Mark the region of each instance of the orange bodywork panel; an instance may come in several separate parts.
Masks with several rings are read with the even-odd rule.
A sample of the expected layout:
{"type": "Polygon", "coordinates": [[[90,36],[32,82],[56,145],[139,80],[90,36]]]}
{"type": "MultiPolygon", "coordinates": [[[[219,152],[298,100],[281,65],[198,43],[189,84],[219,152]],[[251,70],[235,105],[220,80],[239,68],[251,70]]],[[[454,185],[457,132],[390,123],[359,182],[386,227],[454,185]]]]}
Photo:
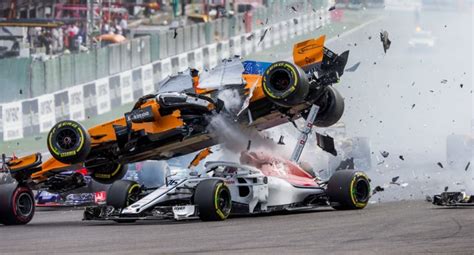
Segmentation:
{"type": "Polygon", "coordinates": [[[265,98],[265,95],[262,86],[262,77],[261,75],[249,74],[245,74],[247,75],[243,75],[243,77],[246,82],[246,86],[245,88],[247,89],[246,93],[252,89],[254,87],[255,87],[253,91],[252,97],[250,101],[252,102],[265,98]]]}
{"type": "Polygon", "coordinates": [[[40,158],[41,157],[37,154],[34,154],[19,158],[16,158],[12,160],[7,163],[8,166],[11,171],[17,171],[21,169],[31,168],[35,167],[39,165],[38,162],[40,158]]]}
{"type": "MultiPolygon", "coordinates": [[[[155,121],[140,123],[132,123],[131,129],[135,131],[143,130],[147,133],[151,134],[155,134],[168,131],[185,125],[181,118],[180,110],[176,110],[170,114],[162,117],[159,112],[159,104],[154,100],[149,100],[139,107],[144,108],[151,107],[153,114],[155,117],[155,121]]],[[[93,127],[88,130],[92,143],[92,148],[106,142],[114,142],[117,138],[115,132],[114,125],[126,126],[126,121],[125,116],[112,121],[93,127]]],[[[42,170],[33,174],[32,177],[34,180],[41,181],[46,179],[46,173],[51,171],[64,169],[71,170],[80,168],[82,166],[71,165],[62,163],[53,158],[50,158],[42,164],[42,170]]]]}
{"type": "Polygon", "coordinates": [[[195,167],[204,159],[208,156],[213,153],[209,146],[208,148],[201,150],[190,163],[188,167],[189,168],[195,167]]]}
{"type": "Polygon", "coordinates": [[[299,43],[295,44],[293,50],[293,59],[295,64],[301,67],[304,67],[316,63],[323,61],[324,52],[324,48],[325,36],[323,35],[316,39],[312,39],[299,43]]]}
{"type": "MultiPolygon", "coordinates": [[[[155,117],[155,121],[151,122],[137,123],[132,123],[132,130],[136,131],[143,130],[147,133],[154,134],[164,132],[184,125],[184,122],[180,118],[180,110],[175,110],[171,115],[161,116],[159,112],[159,105],[155,100],[150,100],[143,104],[140,108],[144,108],[151,107],[153,114],[155,117]]],[[[115,120],[93,127],[88,130],[91,137],[93,146],[101,143],[113,141],[117,139],[115,133],[114,125],[126,126],[126,120],[124,116],[115,120]]]]}
{"type": "Polygon", "coordinates": [[[42,164],[42,170],[33,174],[32,175],[32,179],[36,181],[41,181],[46,180],[47,176],[44,174],[53,170],[69,169],[73,170],[74,166],[67,164],[62,163],[53,158],[50,158],[42,164]]]}

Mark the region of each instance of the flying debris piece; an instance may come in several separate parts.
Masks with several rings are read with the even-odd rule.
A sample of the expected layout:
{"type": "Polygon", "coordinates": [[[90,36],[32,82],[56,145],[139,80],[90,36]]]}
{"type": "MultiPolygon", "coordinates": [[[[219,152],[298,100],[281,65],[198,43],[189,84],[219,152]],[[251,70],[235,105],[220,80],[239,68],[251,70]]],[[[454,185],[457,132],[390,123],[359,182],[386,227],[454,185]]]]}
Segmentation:
{"type": "Polygon", "coordinates": [[[414,108],[416,104],[413,104],[411,107],[412,110],[414,108]]]}
{"type": "Polygon", "coordinates": [[[258,44],[260,44],[264,39],[268,31],[268,28],[266,29],[265,30],[262,36],[261,36],[258,44]]]}
{"type": "Polygon", "coordinates": [[[437,164],[440,168],[444,168],[442,163],[440,162],[437,163],[437,164]]]}
{"type": "Polygon", "coordinates": [[[371,40],[372,38],[372,36],[370,36],[369,35],[368,40],[371,40]]]}
{"type": "Polygon", "coordinates": [[[380,154],[385,158],[387,158],[389,156],[389,152],[385,151],[381,151],[380,154]]]}
{"type": "Polygon", "coordinates": [[[317,12],[316,9],[312,8],[312,11],[316,13],[317,12]]]}
{"type": "Polygon", "coordinates": [[[19,91],[20,96],[22,93],[23,95],[23,92],[21,88],[19,91]]]}
{"type": "Polygon", "coordinates": [[[297,9],[293,6],[292,5],[291,9],[296,12],[297,12],[297,9]]]}
{"type": "Polygon", "coordinates": [[[358,62],[351,67],[346,69],[345,71],[348,72],[355,72],[358,68],[361,62],[358,62]]]}
{"type": "Polygon", "coordinates": [[[445,192],[447,192],[449,188],[447,185],[444,189],[445,192]]]}
{"type": "Polygon", "coordinates": [[[284,140],[284,136],[281,135],[278,142],[279,145],[285,145],[284,141],[282,140],[284,140]]]}
{"type": "Polygon", "coordinates": [[[402,160],[404,160],[404,157],[405,156],[401,155],[398,157],[402,160]]]}
{"type": "Polygon", "coordinates": [[[386,162],[383,160],[382,161],[377,163],[377,165],[381,165],[386,162]]]}
{"type": "Polygon", "coordinates": [[[320,134],[316,132],[316,136],[317,144],[321,149],[335,156],[337,156],[337,151],[335,150],[334,139],[328,135],[326,136],[320,134]]]}
{"type": "Polygon", "coordinates": [[[332,11],[336,9],[336,8],[335,4],[334,6],[331,6],[328,10],[328,11],[332,11]]]}
{"type": "Polygon", "coordinates": [[[252,33],[253,34],[249,35],[246,39],[250,41],[251,40],[254,38],[254,34],[252,33]]]}
{"type": "Polygon", "coordinates": [[[398,181],[399,177],[400,176],[395,176],[397,177],[393,177],[391,183],[396,183],[398,181]]]}
{"type": "Polygon", "coordinates": [[[251,147],[251,140],[248,140],[247,149],[247,151],[249,151],[251,147]]]}
{"type": "Polygon", "coordinates": [[[177,30],[177,28],[175,28],[174,31],[173,39],[176,39],[177,35],[178,35],[177,30]]]}
{"type": "Polygon", "coordinates": [[[208,148],[201,150],[194,158],[190,163],[188,166],[188,168],[192,168],[198,166],[200,162],[208,156],[213,153],[210,148],[209,146],[208,148]]]}
{"type": "Polygon", "coordinates": [[[468,162],[465,168],[465,172],[466,171],[468,170],[470,166],[470,162],[468,162]]]}
{"type": "Polygon", "coordinates": [[[414,86],[415,85],[415,81],[413,81],[411,85],[414,86]]]}
{"type": "Polygon", "coordinates": [[[460,88],[463,88],[464,85],[462,84],[460,84],[460,88]]]}
{"type": "Polygon", "coordinates": [[[372,195],[377,194],[375,193],[380,192],[384,191],[384,188],[380,186],[376,186],[373,191],[372,195]]]}
{"type": "Polygon", "coordinates": [[[35,139],[37,141],[42,139],[42,137],[40,136],[36,136],[35,139]]]}
{"type": "Polygon", "coordinates": [[[433,200],[431,196],[427,195],[426,195],[425,199],[426,201],[431,203],[432,201],[433,203],[433,200]]]}
{"type": "Polygon", "coordinates": [[[298,20],[295,18],[294,17],[293,21],[296,26],[298,24],[298,20]]]}
{"type": "Polygon", "coordinates": [[[446,84],[448,81],[445,79],[441,80],[442,85],[443,84],[446,84]]]}
{"type": "Polygon", "coordinates": [[[391,43],[391,42],[388,37],[388,33],[387,31],[384,31],[380,32],[380,39],[383,45],[384,52],[385,54],[390,47],[391,43]]]}
{"type": "Polygon", "coordinates": [[[265,23],[266,24],[268,24],[269,19],[267,17],[265,23]]]}
{"type": "Polygon", "coordinates": [[[374,65],[378,64],[374,61],[373,64],[374,65]]]}
{"type": "Polygon", "coordinates": [[[430,90],[431,93],[434,93],[434,90],[430,90]]]}

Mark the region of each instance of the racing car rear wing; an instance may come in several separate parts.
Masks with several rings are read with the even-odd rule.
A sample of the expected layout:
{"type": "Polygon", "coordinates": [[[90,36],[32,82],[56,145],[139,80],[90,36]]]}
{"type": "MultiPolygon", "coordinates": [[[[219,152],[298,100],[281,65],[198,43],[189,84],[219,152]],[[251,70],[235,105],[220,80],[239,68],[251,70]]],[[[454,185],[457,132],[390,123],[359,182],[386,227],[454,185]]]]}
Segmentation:
{"type": "Polygon", "coordinates": [[[339,55],[330,50],[324,46],[325,40],[325,35],[315,39],[311,39],[295,44],[293,50],[293,59],[294,63],[302,68],[306,72],[312,73],[313,70],[318,72],[318,78],[323,80],[330,79],[327,81],[320,81],[324,84],[332,84],[334,81],[334,76],[336,80],[343,75],[345,66],[346,66],[349,54],[349,51],[345,51],[339,55]]]}

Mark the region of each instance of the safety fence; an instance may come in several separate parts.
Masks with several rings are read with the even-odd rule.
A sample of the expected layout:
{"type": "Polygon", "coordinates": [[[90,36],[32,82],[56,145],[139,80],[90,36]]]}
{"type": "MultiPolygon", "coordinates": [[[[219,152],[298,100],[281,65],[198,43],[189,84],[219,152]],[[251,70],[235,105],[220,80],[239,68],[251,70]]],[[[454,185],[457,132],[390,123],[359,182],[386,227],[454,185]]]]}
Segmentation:
{"type": "MultiPolygon", "coordinates": [[[[46,61],[43,65],[27,60],[25,65],[30,64],[30,74],[36,74],[34,84],[40,88],[32,89],[31,98],[0,104],[0,140],[9,141],[48,132],[56,122],[67,119],[81,121],[110,111],[118,106],[133,102],[141,96],[153,93],[159,89],[160,81],[171,75],[191,67],[200,70],[213,68],[223,59],[236,55],[245,56],[281,44],[294,37],[313,31],[329,22],[329,16],[326,6],[317,5],[321,7],[302,8],[297,17],[290,17],[285,13],[280,16],[259,14],[253,31],[247,32],[242,27],[215,42],[202,38],[203,33],[197,33],[198,42],[182,40],[182,45],[176,48],[165,46],[161,37],[170,37],[169,33],[135,39],[123,44],[113,45],[84,54],[62,56],[51,61],[46,61]],[[272,20],[267,22],[267,17],[272,20]]],[[[197,25],[198,29],[206,30],[209,23],[197,25]]],[[[183,32],[183,39],[187,33],[193,38],[193,28],[188,32],[183,32]]],[[[225,20],[221,20],[210,24],[212,27],[225,20]]],[[[267,8],[265,12],[278,13],[267,8]]],[[[4,75],[1,69],[0,77],[4,75]]]]}

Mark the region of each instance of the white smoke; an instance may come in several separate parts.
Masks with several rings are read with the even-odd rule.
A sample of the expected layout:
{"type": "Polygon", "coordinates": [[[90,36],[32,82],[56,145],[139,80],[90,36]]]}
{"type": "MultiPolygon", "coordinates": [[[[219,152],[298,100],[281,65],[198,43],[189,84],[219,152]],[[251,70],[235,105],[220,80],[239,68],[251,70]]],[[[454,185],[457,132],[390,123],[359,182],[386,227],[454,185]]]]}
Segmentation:
{"type": "Polygon", "coordinates": [[[265,135],[265,132],[260,132],[255,129],[244,126],[235,121],[236,113],[242,108],[243,100],[240,96],[239,91],[231,89],[226,89],[219,92],[218,98],[224,102],[224,106],[226,111],[211,117],[208,129],[209,132],[216,137],[221,149],[214,153],[213,157],[227,160],[228,159],[233,158],[238,159],[239,152],[246,150],[250,143],[251,150],[271,150],[271,148],[275,147],[275,142],[265,135]]]}

